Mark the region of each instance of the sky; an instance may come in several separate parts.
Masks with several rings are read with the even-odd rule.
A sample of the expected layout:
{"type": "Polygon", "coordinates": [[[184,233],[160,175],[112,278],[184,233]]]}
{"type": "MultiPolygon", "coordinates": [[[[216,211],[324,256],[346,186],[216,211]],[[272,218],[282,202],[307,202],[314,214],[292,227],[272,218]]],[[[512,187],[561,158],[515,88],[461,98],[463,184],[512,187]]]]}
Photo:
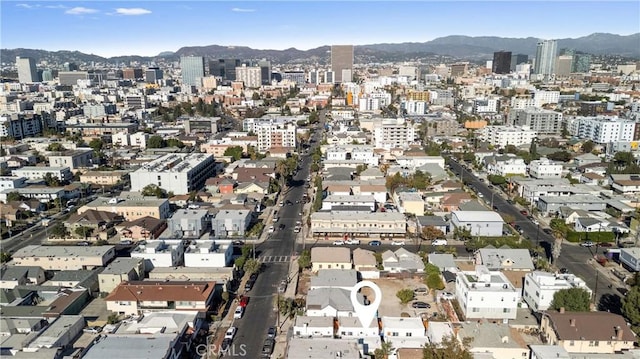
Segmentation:
{"type": "Polygon", "coordinates": [[[625,35],[640,32],[640,0],[619,1],[398,1],[331,0],[323,1],[174,1],[56,1],[0,0],[0,48],[26,48],[52,50],[75,50],[107,57],[125,55],[154,56],[163,51],[175,51],[184,46],[222,45],[227,46],[246,46],[258,49],[284,49],[293,47],[303,50],[334,44],[348,44],[359,45],[381,43],[424,42],[450,35],[520,37],[532,37],[550,39],[585,36],[595,32],[603,32],[625,35]]]}

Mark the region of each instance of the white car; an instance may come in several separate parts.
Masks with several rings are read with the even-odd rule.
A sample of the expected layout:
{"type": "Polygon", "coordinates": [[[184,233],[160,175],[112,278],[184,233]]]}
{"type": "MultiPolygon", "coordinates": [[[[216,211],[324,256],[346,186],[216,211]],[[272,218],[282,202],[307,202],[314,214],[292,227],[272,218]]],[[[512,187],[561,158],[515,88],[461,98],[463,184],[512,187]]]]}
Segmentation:
{"type": "Polygon", "coordinates": [[[349,239],[345,241],[345,244],[352,245],[358,245],[360,244],[360,240],[356,239],[349,239]]]}
{"type": "Polygon", "coordinates": [[[444,292],[440,295],[442,299],[447,300],[451,300],[455,299],[455,295],[452,293],[448,292],[444,292]]]}
{"type": "Polygon", "coordinates": [[[294,228],[294,233],[299,233],[301,229],[301,227],[297,226],[294,228]]]}
{"type": "Polygon", "coordinates": [[[237,331],[237,328],[232,326],[226,332],[224,338],[227,339],[233,339],[237,331]]]}
{"type": "Polygon", "coordinates": [[[273,233],[274,231],[274,227],[272,224],[268,229],[268,233],[273,233]]]}
{"type": "Polygon", "coordinates": [[[243,307],[238,306],[235,311],[234,314],[234,319],[241,319],[243,315],[244,311],[243,307]]]}
{"type": "Polygon", "coordinates": [[[345,245],[345,241],[341,240],[337,240],[333,242],[333,245],[336,246],[340,246],[345,245]]]}
{"type": "Polygon", "coordinates": [[[403,241],[393,241],[392,240],[391,245],[397,246],[401,246],[405,245],[405,242],[403,241]]]}

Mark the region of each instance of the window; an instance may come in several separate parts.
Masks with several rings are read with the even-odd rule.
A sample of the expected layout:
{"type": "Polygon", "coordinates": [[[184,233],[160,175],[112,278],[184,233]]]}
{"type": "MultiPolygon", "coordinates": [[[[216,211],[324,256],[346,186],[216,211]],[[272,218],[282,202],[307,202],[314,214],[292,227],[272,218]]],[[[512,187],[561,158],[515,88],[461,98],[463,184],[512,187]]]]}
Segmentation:
{"type": "Polygon", "coordinates": [[[392,331],[391,336],[399,336],[399,333],[397,332],[393,332],[392,331]]]}
{"type": "Polygon", "coordinates": [[[407,332],[405,336],[407,337],[411,337],[412,335],[412,333],[411,332],[407,332]]]}

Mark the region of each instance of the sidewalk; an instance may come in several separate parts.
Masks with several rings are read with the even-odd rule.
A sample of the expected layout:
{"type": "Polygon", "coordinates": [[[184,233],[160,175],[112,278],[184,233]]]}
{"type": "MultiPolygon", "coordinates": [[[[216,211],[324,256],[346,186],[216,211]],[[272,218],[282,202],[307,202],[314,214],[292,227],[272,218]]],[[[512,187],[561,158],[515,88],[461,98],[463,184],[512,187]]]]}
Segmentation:
{"type": "MultiPolygon", "coordinates": [[[[289,332],[293,325],[295,318],[291,319],[285,318],[282,323],[277,323],[278,335],[277,333],[275,346],[271,358],[285,358],[287,353],[289,336],[289,332]]],[[[296,298],[299,269],[297,257],[292,257],[289,268],[289,272],[287,277],[289,280],[289,284],[286,291],[281,296],[285,298],[296,298]]]]}

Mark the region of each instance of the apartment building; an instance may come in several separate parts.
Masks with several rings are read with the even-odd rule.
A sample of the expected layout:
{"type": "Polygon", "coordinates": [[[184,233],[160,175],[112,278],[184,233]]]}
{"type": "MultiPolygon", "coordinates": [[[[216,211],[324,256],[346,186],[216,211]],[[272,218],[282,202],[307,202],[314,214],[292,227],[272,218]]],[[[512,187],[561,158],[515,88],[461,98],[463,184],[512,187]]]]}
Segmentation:
{"type": "Polygon", "coordinates": [[[18,169],[12,170],[12,176],[17,177],[24,177],[30,180],[41,180],[48,174],[62,182],[70,181],[74,177],[69,167],[47,167],[29,166],[25,166],[18,169]]]}
{"type": "Polygon", "coordinates": [[[534,107],[526,107],[528,108],[514,110],[509,114],[510,118],[510,123],[516,126],[525,126],[534,131],[540,134],[557,135],[561,133],[562,129],[563,116],[561,112],[552,111],[534,107]]]}
{"type": "Polygon", "coordinates": [[[141,258],[134,258],[118,257],[111,262],[103,271],[98,274],[98,282],[100,293],[111,293],[120,283],[125,282],[132,281],[144,278],[144,260],[141,258]]]}
{"type": "Polygon", "coordinates": [[[189,246],[184,249],[184,267],[227,267],[233,265],[233,245],[229,244],[223,244],[210,240],[198,240],[192,241],[189,246]]]}
{"type": "Polygon", "coordinates": [[[52,153],[48,155],[49,167],[68,167],[72,170],[75,170],[79,168],[93,167],[93,155],[94,151],[89,148],[77,148],[76,150],[72,150],[58,153],[52,153]]]}
{"type": "Polygon", "coordinates": [[[99,197],[95,200],[83,206],[78,209],[78,214],[81,214],[88,210],[104,211],[118,214],[128,221],[133,221],[147,216],[158,219],[165,219],[169,217],[171,213],[168,200],[154,197],[146,197],[142,196],[138,193],[126,192],[122,192],[119,198],[111,198],[99,197]]]}
{"type": "Polygon", "coordinates": [[[555,293],[561,290],[575,288],[580,288],[584,289],[591,294],[591,290],[587,286],[584,280],[572,274],[560,274],[536,271],[525,274],[523,293],[523,298],[530,308],[536,311],[544,311],[550,308],[555,293]]]}
{"type": "Polygon", "coordinates": [[[146,272],[148,272],[157,267],[175,267],[184,264],[184,246],[182,240],[172,239],[174,240],[147,240],[145,244],[141,244],[133,250],[131,252],[131,258],[139,258],[144,260],[144,268],[146,272]]]}
{"type": "Polygon", "coordinates": [[[372,238],[384,238],[405,237],[406,233],[406,221],[405,217],[402,213],[392,212],[352,213],[346,217],[344,213],[330,212],[316,212],[311,215],[311,231],[314,236],[320,236],[325,237],[334,236],[341,237],[348,235],[355,237],[372,238]]]}
{"type": "Polygon", "coordinates": [[[117,171],[92,171],[81,174],[80,178],[80,182],[84,183],[100,185],[105,186],[112,186],[117,184],[121,181],[123,181],[129,172],[116,170],[117,171]]]}
{"type": "Polygon", "coordinates": [[[250,88],[259,88],[262,83],[262,78],[261,67],[257,66],[252,67],[248,67],[244,65],[240,67],[236,67],[236,81],[242,81],[245,87],[250,88]]]}
{"type": "Polygon", "coordinates": [[[8,189],[12,189],[21,188],[26,186],[26,183],[25,183],[27,179],[24,177],[16,177],[0,176],[0,192],[1,192],[8,189]]]}
{"type": "Polygon", "coordinates": [[[505,148],[508,145],[520,146],[525,144],[529,144],[538,136],[537,132],[527,127],[499,126],[487,126],[479,131],[479,136],[480,140],[487,142],[497,147],[505,148]]]}
{"type": "Polygon", "coordinates": [[[542,158],[539,160],[535,160],[530,162],[529,167],[529,175],[534,178],[538,179],[551,178],[561,178],[563,168],[562,164],[554,162],[546,158],[542,158]]]}
{"type": "Polygon", "coordinates": [[[395,148],[408,148],[410,144],[414,143],[416,139],[416,132],[414,127],[411,123],[406,122],[401,118],[396,119],[386,119],[374,124],[373,130],[374,148],[384,148],[388,149],[395,148]]]}
{"type": "Polygon", "coordinates": [[[0,137],[6,138],[7,137],[11,137],[17,140],[23,139],[29,137],[35,137],[41,135],[43,130],[45,127],[42,116],[37,114],[31,114],[27,115],[23,114],[8,114],[0,116],[0,137]]]}
{"type": "Polygon", "coordinates": [[[329,167],[340,166],[340,167],[347,166],[355,168],[359,164],[365,164],[372,167],[379,165],[379,156],[374,151],[373,146],[367,145],[359,145],[347,144],[345,145],[333,145],[323,146],[321,149],[326,157],[324,164],[329,167]]]}
{"type": "Polygon", "coordinates": [[[191,154],[173,153],[161,157],[144,165],[136,171],[130,173],[131,185],[131,191],[140,191],[145,187],[149,185],[155,185],[177,195],[185,194],[202,189],[207,178],[214,176],[216,165],[213,156],[209,154],[195,153],[191,154]]]}
{"type": "Polygon", "coordinates": [[[93,269],[99,267],[103,267],[111,261],[115,256],[115,247],[106,245],[104,246],[54,246],[28,245],[18,250],[12,255],[13,259],[13,265],[20,266],[39,266],[46,270],[81,270],[93,269]]]}
{"type": "Polygon", "coordinates": [[[600,144],[607,144],[611,142],[640,140],[640,131],[636,131],[636,126],[640,126],[640,124],[632,120],[625,119],[614,117],[596,116],[598,117],[579,117],[572,119],[573,123],[571,127],[574,132],[572,134],[582,139],[587,139],[600,144]]]}
{"type": "Polygon", "coordinates": [[[258,151],[265,152],[269,151],[269,149],[277,147],[282,148],[296,148],[296,125],[289,123],[284,124],[268,123],[260,123],[255,125],[254,126],[254,131],[258,137],[258,151]]]}
{"type": "Polygon", "coordinates": [[[464,314],[466,319],[515,319],[520,298],[520,293],[518,289],[514,287],[505,275],[499,271],[489,271],[486,266],[477,265],[474,271],[464,271],[458,272],[456,279],[456,294],[460,305],[464,314]]]}

